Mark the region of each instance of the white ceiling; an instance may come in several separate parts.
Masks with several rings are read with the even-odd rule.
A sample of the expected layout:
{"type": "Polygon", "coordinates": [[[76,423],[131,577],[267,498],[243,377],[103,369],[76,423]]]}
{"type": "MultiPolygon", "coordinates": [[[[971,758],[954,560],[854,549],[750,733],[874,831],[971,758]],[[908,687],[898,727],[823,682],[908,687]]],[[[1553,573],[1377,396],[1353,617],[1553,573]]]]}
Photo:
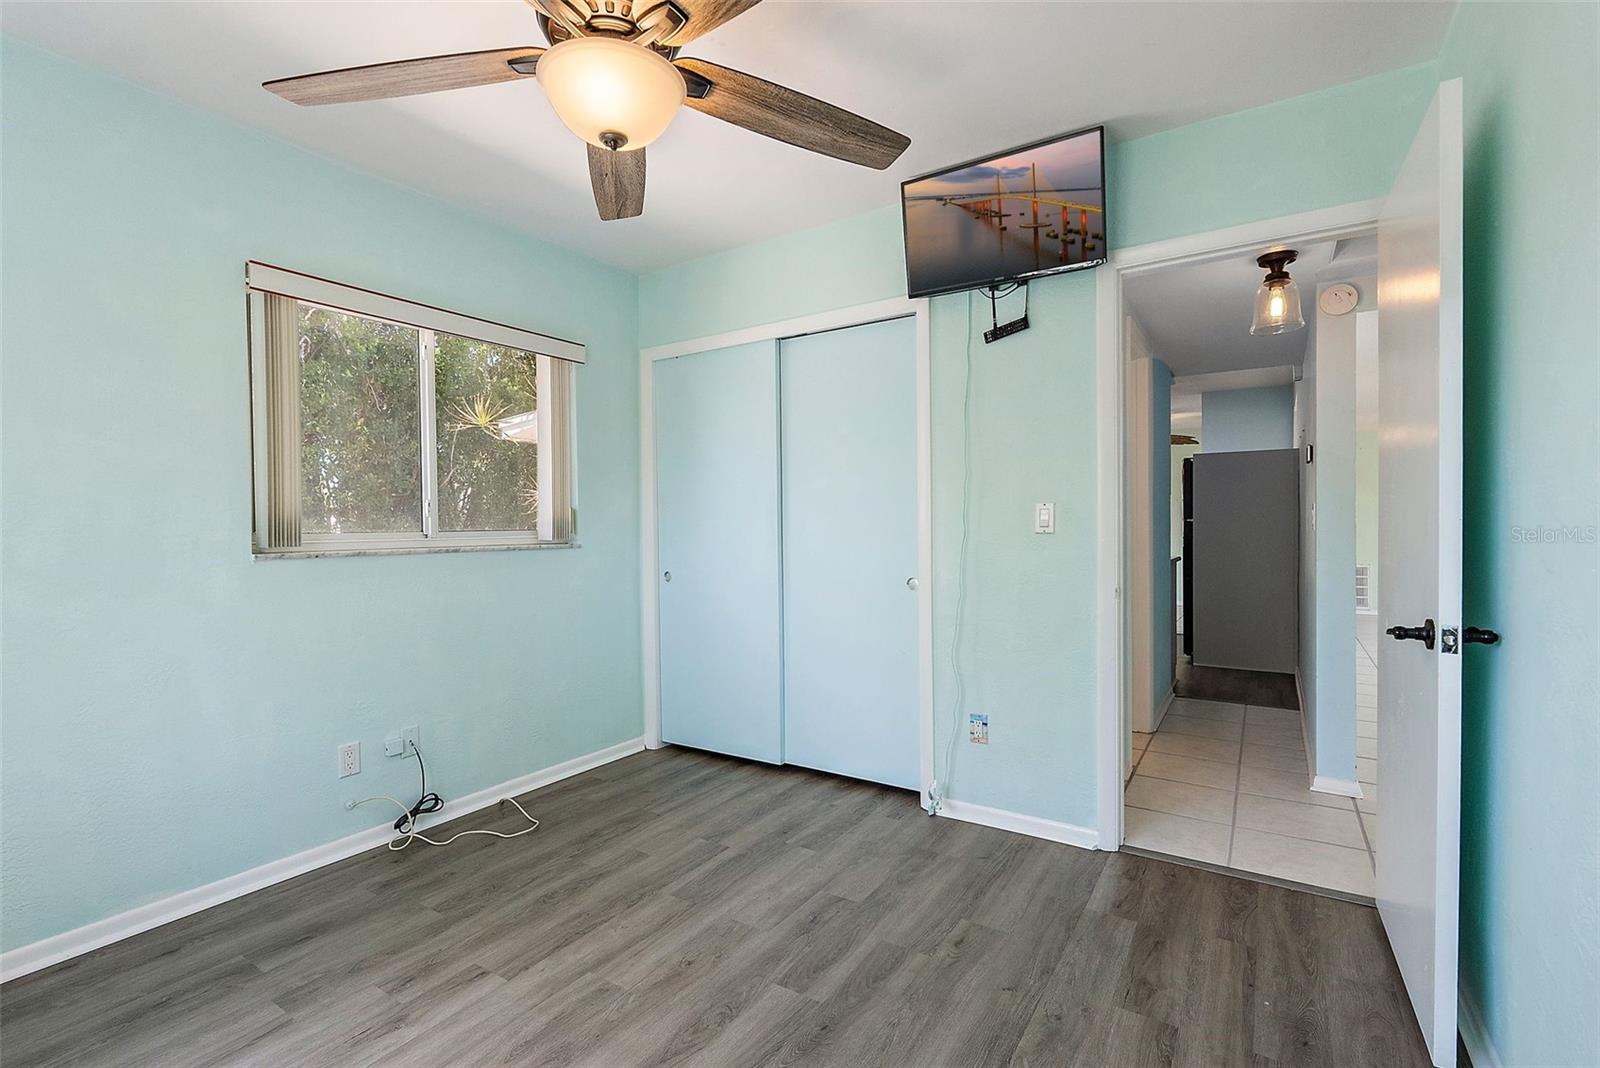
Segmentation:
{"type": "Polygon", "coordinates": [[[643,218],[602,224],[595,215],[582,145],[564,129],[532,80],[392,101],[304,109],[260,90],[263,80],[325,69],[433,54],[543,43],[532,10],[521,0],[134,2],[4,3],[5,33],[95,65],[387,178],[478,210],[506,224],[619,266],[648,269],[896,203],[899,181],[920,172],[1072,128],[1105,122],[1116,140],[1132,138],[1430,59],[1436,55],[1455,2],[980,2],[768,0],[685,50],[822,97],[908,134],[913,145],[891,171],[875,172],[806,153],[685,110],[649,152],[649,189],[643,218]]]}
{"type": "MultiPolygon", "coordinates": [[[[1255,295],[1265,273],[1252,254],[1152,271],[1128,277],[1124,291],[1130,308],[1146,334],[1153,354],[1167,364],[1175,376],[1194,376],[1249,369],[1302,364],[1311,330],[1305,329],[1279,335],[1253,336],[1249,333],[1255,295]]],[[[1297,261],[1288,269],[1299,284],[1303,313],[1309,323],[1315,314],[1316,276],[1332,259],[1337,245],[1331,241],[1299,248],[1297,261]]]]}

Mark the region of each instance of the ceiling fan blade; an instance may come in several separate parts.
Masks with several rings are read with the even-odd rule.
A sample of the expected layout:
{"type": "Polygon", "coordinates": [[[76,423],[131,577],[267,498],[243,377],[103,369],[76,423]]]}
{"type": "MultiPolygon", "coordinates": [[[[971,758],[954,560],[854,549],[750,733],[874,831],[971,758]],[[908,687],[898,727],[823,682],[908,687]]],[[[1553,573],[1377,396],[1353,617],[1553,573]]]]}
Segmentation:
{"type": "Polygon", "coordinates": [[[824,155],[880,170],[889,167],[910,144],[910,139],[879,124],[799,92],[723,66],[698,59],[680,58],[674,64],[690,76],[687,106],[752,131],[824,155]]]}
{"type": "Polygon", "coordinates": [[[524,64],[522,70],[512,68],[511,61],[535,59],[545,50],[531,46],[411,59],[335,70],[264,82],[263,88],[298,105],[318,105],[392,98],[509,81],[532,76],[532,64],[524,64]]]}
{"type": "MultiPolygon", "coordinates": [[[[672,0],[687,16],[687,23],[671,35],[663,37],[661,43],[676,47],[698,38],[755,6],[761,0],[672,0]]],[[[638,2],[635,7],[641,10],[650,5],[638,2]]]]}
{"type": "Polygon", "coordinates": [[[595,200],[601,219],[605,221],[637,217],[643,212],[646,169],[644,149],[619,152],[597,147],[587,144],[589,166],[595,200]]]}

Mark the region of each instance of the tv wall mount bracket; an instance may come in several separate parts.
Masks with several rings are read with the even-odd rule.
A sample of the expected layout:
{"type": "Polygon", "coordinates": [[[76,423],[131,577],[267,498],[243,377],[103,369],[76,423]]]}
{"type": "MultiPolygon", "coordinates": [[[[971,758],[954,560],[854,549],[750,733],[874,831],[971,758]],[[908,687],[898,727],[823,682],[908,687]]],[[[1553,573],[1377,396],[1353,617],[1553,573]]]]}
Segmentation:
{"type": "Polygon", "coordinates": [[[1028,317],[1028,285],[1026,280],[1004,284],[992,284],[984,288],[991,302],[991,317],[992,327],[984,332],[985,343],[989,344],[1028,329],[1030,325],[1028,317]],[[998,322],[997,308],[998,300],[1013,293],[1020,288],[1024,294],[1024,306],[1022,316],[1003,324],[998,322]]]}

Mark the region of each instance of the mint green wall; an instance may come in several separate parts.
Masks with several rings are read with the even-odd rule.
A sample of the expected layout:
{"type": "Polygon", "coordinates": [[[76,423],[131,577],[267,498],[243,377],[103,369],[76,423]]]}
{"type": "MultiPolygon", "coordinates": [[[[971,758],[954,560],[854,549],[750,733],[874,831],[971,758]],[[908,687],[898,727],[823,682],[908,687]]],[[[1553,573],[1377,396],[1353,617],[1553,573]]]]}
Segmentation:
{"type": "Polygon", "coordinates": [[[1108,192],[1114,245],[1127,246],[1381,196],[1387,193],[1437,81],[1433,64],[1422,64],[1117,145],[1109,156],[1108,192]]]}
{"type": "MultiPolygon", "coordinates": [[[[940,777],[951,798],[1082,825],[1091,824],[1094,811],[1094,689],[1095,639],[1095,465],[1068,459],[1094,455],[1093,337],[1077,339],[1078,327],[1094,322],[1093,278],[1079,274],[1038,282],[1030,299],[1031,330],[994,345],[984,345],[982,333],[990,324],[987,298],[964,294],[934,299],[931,311],[934,514],[936,742],[940,777]],[[951,776],[943,763],[955,694],[951,664],[961,528],[963,374],[969,352],[972,372],[972,471],[966,607],[958,653],[966,692],[951,776]],[[1037,501],[1056,502],[1056,535],[1032,534],[1032,504],[1037,501]],[[964,717],[971,711],[989,715],[989,745],[966,743],[964,717]]],[[[1020,311],[1020,297],[1002,305],[1002,320],[1020,311]]]]}
{"type": "Polygon", "coordinates": [[[641,345],[648,346],[792,318],[818,310],[844,307],[905,294],[906,284],[899,208],[880,209],[831,224],[719,253],[642,275],[639,281],[639,324],[641,345]]]}
{"type": "Polygon", "coordinates": [[[1287,449],[1294,447],[1294,390],[1292,385],[1207,392],[1201,395],[1202,451],[1212,453],[1287,449]]]}
{"type": "Polygon", "coordinates": [[[1465,620],[1503,632],[1502,646],[1465,650],[1461,975],[1465,996],[1479,1009],[1500,1062],[1509,1065],[1600,1065],[1600,726],[1595,637],[1600,631],[1600,475],[1600,410],[1600,262],[1600,106],[1600,8],[1593,6],[1467,3],[1455,15],[1441,59],[1441,76],[1464,78],[1466,147],[1465,390],[1465,620]],[[1561,531],[1542,541],[1538,529],[1561,531]]]}
{"type": "Polygon", "coordinates": [[[2,944],[7,950],[378,824],[392,813],[345,810],[346,799],[416,790],[416,763],[382,756],[385,732],[418,723],[431,779],[447,800],[641,734],[642,722],[638,606],[636,279],[24,45],[4,44],[0,344],[3,349],[3,762],[0,766],[2,944]],[[591,351],[576,393],[582,550],[254,562],[249,553],[251,498],[242,264],[253,257],[586,341],[591,351]],[[361,775],[336,779],[335,746],[362,741],[361,775]]]}
{"type": "MultiPolygon", "coordinates": [[[[1032,286],[1031,330],[991,346],[981,343],[989,306],[981,296],[952,295],[931,300],[934,508],[936,709],[941,747],[953,710],[950,663],[960,529],[963,369],[969,342],[973,353],[973,516],[967,572],[969,602],[960,650],[970,710],[990,715],[990,745],[958,743],[951,797],[1084,826],[1095,825],[1096,448],[1094,272],[1043,279],[1032,286]],[[1057,534],[1031,534],[1032,503],[1057,501],[1057,534]]],[[[1121,144],[1108,151],[1112,241],[1124,245],[1381,196],[1387,190],[1436,83],[1430,64],[1121,144]]],[[[683,340],[905,293],[898,209],[886,208],[812,230],[650,272],[640,278],[640,337],[644,345],[683,340]]]]}
{"type": "Polygon", "coordinates": [[[1150,504],[1152,531],[1149,566],[1153,577],[1153,631],[1151,649],[1152,696],[1162,702],[1175,682],[1174,653],[1173,578],[1170,547],[1173,535],[1174,515],[1171,509],[1172,462],[1171,431],[1171,398],[1173,375],[1169,367],[1159,359],[1152,359],[1149,422],[1150,432],[1149,454],[1151,463],[1150,504]]]}

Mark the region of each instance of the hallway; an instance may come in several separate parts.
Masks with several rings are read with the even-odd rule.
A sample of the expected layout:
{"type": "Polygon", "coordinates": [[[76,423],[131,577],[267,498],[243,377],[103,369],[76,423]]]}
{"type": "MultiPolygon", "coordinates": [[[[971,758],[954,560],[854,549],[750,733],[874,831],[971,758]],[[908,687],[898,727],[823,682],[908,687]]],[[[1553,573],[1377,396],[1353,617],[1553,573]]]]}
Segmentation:
{"type": "Polygon", "coordinates": [[[1125,790],[1125,845],[1366,899],[1374,897],[1377,795],[1377,616],[1363,614],[1356,619],[1356,772],[1364,797],[1354,799],[1310,790],[1302,714],[1295,706],[1294,677],[1196,667],[1178,658],[1178,696],[1155,734],[1133,733],[1132,769],[1125,790]]]}
{"type": "Polygon", "coordinates": [[[1155,735],[1134,735],[1134,769],[1125,793],[1125,845],[1368,899],[1374,896],[1375,863],[1363,816],[1353,799],[1310,791],[1299,712],[1295,710],[1177,698],[1155,735]]]}

